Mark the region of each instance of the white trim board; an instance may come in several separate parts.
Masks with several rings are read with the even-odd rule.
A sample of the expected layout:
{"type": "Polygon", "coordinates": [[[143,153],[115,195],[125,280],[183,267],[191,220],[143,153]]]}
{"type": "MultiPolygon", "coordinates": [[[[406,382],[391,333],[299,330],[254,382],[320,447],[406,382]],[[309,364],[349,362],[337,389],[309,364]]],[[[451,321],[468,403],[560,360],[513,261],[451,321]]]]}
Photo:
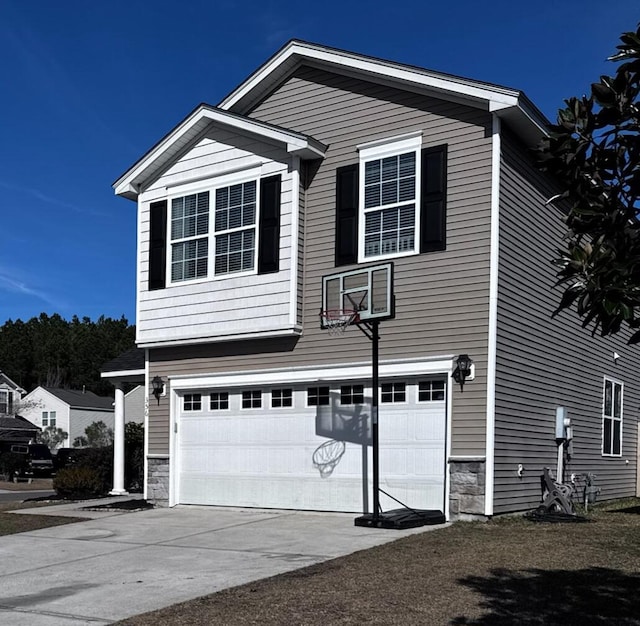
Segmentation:
{"type": "MultiPolygon", "coordinates": [[[[335,381],[355,379],[367,379],[371,377],[371,362],[365,363],[342,364],[303,368],[287,368],[271,370],[254,370],[243,372],[212,374],[196,376],[169,376],[172,391],[222,386],[229,387],[263,384],[280,384],[284,380],[289,384],[323,381],[335,381]]],[[[445,374],[450,376],[454,366],[453,356],[427,360],[409,360],[398,362],[380,362],[379,367],[379,377],[415,376],[445,374]]]]}

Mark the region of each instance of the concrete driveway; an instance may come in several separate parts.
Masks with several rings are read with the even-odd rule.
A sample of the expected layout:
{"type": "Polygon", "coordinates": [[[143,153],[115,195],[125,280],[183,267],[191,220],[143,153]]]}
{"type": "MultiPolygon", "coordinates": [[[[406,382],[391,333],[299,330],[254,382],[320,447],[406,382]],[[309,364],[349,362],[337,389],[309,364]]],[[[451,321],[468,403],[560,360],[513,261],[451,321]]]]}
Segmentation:
{"type": "MultiPolygon", "coordinates": [[[[402,531],[359,528],[353,525],[353,515],[199,507],[181,507],[125,513],[79,512],[76,504],[49,508],[46,512],[69,515],[91,515],[94,519],[78,523],[0,537],[0,623],[35,626],[103,624],[249,582],[324,561],[437,527],[428,527],[402,531]]],[[[43,510],[30,509],[21,514],[41,514],[43,510]]]]}

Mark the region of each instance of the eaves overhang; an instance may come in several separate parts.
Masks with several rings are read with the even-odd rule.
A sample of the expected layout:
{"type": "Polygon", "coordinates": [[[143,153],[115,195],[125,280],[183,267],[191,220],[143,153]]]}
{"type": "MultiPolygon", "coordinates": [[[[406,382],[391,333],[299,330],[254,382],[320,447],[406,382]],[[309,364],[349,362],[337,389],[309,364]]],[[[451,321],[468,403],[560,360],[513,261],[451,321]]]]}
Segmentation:
{"type": "Polygon", "coordinates": [[[491,112],[508,121],[525,142],[533,146],[546,134],[549,121],[528,99],[523,92],[515,89],[429,70],[415,66],[397,63],[299,40],[292,40],[286,44],[219,103],[218,108],[245,114],[302,65],[306,65],[443,99],[462,103],[491,112]]]}
{"type": "Polygon", "coordinates": [[[115,181],[112,185],[116,194],[135,201],[139,193],[148,182],[154,179],[171,163],[176,159],[212,124],[244,134],[253,135],[263,140],[282,145],[288,153],[298,156],[303,159],[315,159],[324,157],[327,146],[309,136],[270,124],[251,119],[242,115],[205,104],[200,104],[197,108],[157,143],[130,168],[115,181]]]}

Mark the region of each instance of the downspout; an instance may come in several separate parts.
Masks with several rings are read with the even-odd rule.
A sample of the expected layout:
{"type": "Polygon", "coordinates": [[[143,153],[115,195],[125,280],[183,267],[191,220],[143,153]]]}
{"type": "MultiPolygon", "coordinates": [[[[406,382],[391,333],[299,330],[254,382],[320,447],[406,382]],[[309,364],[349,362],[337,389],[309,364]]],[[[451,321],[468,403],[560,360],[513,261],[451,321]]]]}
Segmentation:
{"type": "Polygon", "coordinates": [[[492,154],[490,244],[489,301],[488,340],[487,373],[486,437],[485,488],[485,516],[489,517],[493,515],[494,507],[495,433],[495,399],[497,335],[499,250],[499,203],[500,181],[501,151],[501,121],[497,114],[492,113],[492,154]]]}

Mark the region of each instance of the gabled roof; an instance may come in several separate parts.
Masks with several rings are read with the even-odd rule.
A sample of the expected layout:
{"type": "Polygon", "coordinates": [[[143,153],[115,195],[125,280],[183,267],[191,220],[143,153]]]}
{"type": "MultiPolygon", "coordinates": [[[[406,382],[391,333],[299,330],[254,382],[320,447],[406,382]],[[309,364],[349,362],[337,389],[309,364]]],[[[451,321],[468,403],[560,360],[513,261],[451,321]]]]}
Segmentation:
{"type": "Polygon", "coordinates": [[[22,394],[27,392],[16,383],[7,376],[4,372],[0,371],[0,383],[3,382],[8,386],[22,394]]]}
{"type": "Polygon", "coordinates": [[[232,129],[240,133],[252,134],[268,141],[283,144],[287,152],[298,155],[304,159],[312,159],[324,156],[326,149],[325,145],[309,136],[280,127],[255,120],[236,113],[230,112],[202,103],[198,107],[156,144],[130,168],[113,183],[115,193],[129,199],[136,199],[141,187],[148,181],[152,180],[190,145],[194,142],[209,125],[214,124],[218,126],[232,129]]]}
{"type": "Polygon", "coordinates": [[[114,402],[113,398],[99,396],[90,391],[74,390],[56,388],[40,387],[67,404],[72,408],[84,408],[89,409],[114,410],[113,404],[114,402]]]}
{"type": "Polygon", "coordinates": [[[6,430],[30,432],[35,433],[42,429],[20,416],[14,417],[0,417],[0,431],[6,430]]]}
{"type": "Polygon", "coordinates": [[[546,132],[549,122],[545,117],[528,99],[522,91],[506,87],[429,70],[419,67],[394,62],[299,40],[291,40],[286,44],[217,105],[222,109],[245,114],[270,92],[283,82],[302,64],[427,95],[460,102],[490,111],[511,122],[516,132],[528,143],[536,143],[546,132]]]}

